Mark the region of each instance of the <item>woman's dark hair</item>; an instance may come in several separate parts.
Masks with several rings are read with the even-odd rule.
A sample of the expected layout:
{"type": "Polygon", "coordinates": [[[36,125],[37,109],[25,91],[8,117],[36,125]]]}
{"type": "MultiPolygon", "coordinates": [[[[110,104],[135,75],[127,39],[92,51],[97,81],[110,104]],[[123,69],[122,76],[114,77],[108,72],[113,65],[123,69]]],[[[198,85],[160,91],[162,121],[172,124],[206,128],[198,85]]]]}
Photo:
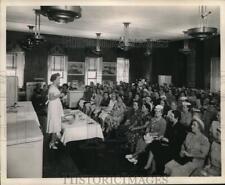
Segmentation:
{"type": "Polygon", "coordinates": [[[151,112],[151,106],[149,104],[143,103],[144,106],[145,104],[145,107],[149,110],[147,111],[151,112]]]}
{"type": "Polygon", "coordinates": [[[66,87],[68,90],[69,85],[68,87],[68,84],[64,83],[62,86],[62,87],[66,87]]]}
{"type": "Polygon", "coordinates": [[[56,74],[52,74],[50,78],[51,83],[52,82],[56,80],[58,76],[59,78],[60,74],[58,73],[54,73],[56,74]]]}
{"type": "Polygon", "coordinates": [[[119,96],[123,101],[124,99],[123,95],[119,94],[116,94],[118,99],[119,96]]]}
{"type": "Polygon", "coordinates": [[[181,114],[180,111],[176,110],[173,110],[172,113],[174,114],[174,118],[178,119],[179,122],[181,118],[181,114]]]}

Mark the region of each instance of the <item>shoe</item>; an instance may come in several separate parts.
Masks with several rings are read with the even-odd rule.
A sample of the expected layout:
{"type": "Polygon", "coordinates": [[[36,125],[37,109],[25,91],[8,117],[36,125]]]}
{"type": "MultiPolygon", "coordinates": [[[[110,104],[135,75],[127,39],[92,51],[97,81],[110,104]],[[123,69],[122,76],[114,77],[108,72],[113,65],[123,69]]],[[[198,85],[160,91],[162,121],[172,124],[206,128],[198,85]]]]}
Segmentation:
{"type": "Polygon", "coordinates": [[[132,154],[127,154],[129,155],[125,155],[126,160],[127,159],[129,159],[133,158],[133,155],[132,154]]]}
{"type": "Polygon", "coordinates": [[[136,158],[133,163],[135,166],[137,164],[138,160],[136,158]]]}
{"type": "Polygon", "coordinates": [[[50,149],[54,149],[54,150],[58,149],[57,145],[56,147],[54,143],[50,143],[49,146],[50,149]]]}
{"type": "Polygon", "coordinates": [[[55,141],[55,144],[59,144],[59,141],[55,141]]]}
{"type": "Polygon", "coordinates": [[[127,160],[132,163],[135,164],[137,164],[138,160],[137,162],[137,159],[133,158],[128,158],[127,160]]]}

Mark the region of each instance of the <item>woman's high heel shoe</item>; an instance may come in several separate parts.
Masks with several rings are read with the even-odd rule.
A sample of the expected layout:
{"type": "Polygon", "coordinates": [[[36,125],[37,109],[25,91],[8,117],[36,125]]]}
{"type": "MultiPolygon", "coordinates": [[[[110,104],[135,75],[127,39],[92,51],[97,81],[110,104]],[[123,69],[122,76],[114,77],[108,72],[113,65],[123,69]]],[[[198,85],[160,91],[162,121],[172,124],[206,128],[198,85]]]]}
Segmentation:
{"type": "Polygon", "coordinates": [[[56,149],[54,150],[58,149],[57,145],[56,147],[54,143],[50,143],[49,146],[50,149],[56,149]]]}

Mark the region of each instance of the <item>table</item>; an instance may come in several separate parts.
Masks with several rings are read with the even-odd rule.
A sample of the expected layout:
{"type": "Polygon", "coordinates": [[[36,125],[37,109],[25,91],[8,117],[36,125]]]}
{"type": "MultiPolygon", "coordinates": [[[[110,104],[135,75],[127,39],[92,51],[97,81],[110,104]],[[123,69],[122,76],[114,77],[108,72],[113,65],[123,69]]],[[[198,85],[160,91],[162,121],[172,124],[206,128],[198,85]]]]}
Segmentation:
{"type": "Polygon", "coordinates": [[[31,102],[18,102],[17,112],[8,112],[7,115],[7,178],[42,178],[43,162],[43,135],[39,127],[39,123],[38,119],[31,102]]]}
{"type": "Polygon", "coordinates": [[[89,139],[94,138],[99,138],[104,139],[103,133],[101,128],[100,124],[95,121],[79,110],[71,110],[71,113],[75,115],[75,119],[72,120],[71,123],[67,122],[62,122],[62,129],[63,133],[62,136],[61,141],[65,146],[67,142],[74,141],[89,139]]]}
{"type": "Polygon", "coordinates": [[[28,120],[35,120],[39,127],[40,125],[40,124],[36,113],[34,109],[31,101],[20,101],[22,102],[17,102],[18,107],[16,108],[17,110],[17,112],[7,112],[7,124],[13,124],[17,122],[22,122],[28,120]]]}

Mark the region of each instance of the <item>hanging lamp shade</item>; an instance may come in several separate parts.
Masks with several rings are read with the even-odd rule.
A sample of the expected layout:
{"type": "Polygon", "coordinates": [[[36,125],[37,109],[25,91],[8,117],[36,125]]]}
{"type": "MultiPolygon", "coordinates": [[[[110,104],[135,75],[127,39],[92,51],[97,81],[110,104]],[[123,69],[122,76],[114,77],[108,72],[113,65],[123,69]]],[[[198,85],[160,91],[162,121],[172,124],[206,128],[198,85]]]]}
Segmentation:
{"type": "Polygon", "coordinates": [[[180,52],[184,54],[189,54],[193,51],[189,48],[189,40],[184,40],[184,45],[182,49],[179,49],[180,52]]]}
{"type": "Polygon", "coordinates": [[[130,23],[129,22],[125,22],[123,23],[124,25],[124,31],[123,35],[120,39],[118,47],[119,48],[122,50],[127,51],[132,45],[129,38],[129,27],[130,23]]]}
{"type": "Polygon", "coordinates": [[[40,28],[41,24],[41,17],[40,19],[41,11],[39,10],[35,10],[35,29],[34,40],[36,45],[38,45],[43,42],[45,41],[45,39],[43,35],[42,36],[40,32],[41,32],[40,28]]]}
{"type": "Polygon", "coordinates": [[[75,18],[76,19],[77,19],[81,17],[81,7],[79,6],[41,6],[41,11],[44,16],[48,17],[49,20],[54,21],[58,23],[66,23],[73,22],[75,18]]]}
{"type": "Polygon", "coordinates": [[[27,36],[26,36],[24,40],[21,41],[21,47],[26,50],[28,50],[32,48],[36,45],[34,39],[34,26],[32,25],[28,25],[29,32],[27,36]]]}
{"type": "Polygon", "coordinates": [[[146,50],[144,54],[146,56],[150,56],[152,54],[153,42],[152,43],[151,39],[146,39],[146,50]]]}
{"type": "Polygon", "coordinates": [[[94,50],[92,50],[92,53],[100,57],[101,55],[102,57],[102,52],[100,46],[100,39],[101,33],[96,33],[96,38],[97,36],[96,41],[96,46],[94,50]]]}
{"type": "Polygon", "coordinates": [[[199,10],[200,16],[200,27],[191,28],[186,31],[185,33],[190,36],[194,38],[200,39],[201,40],[205,40],[203,39],[209,38],[217,34],[217,28],[212,27],[208,27],[207,24],[207,20],[208,16],[212,13],[211,11],[207,11],[207,7],[205,6],[200,6],[199,10]]]}

